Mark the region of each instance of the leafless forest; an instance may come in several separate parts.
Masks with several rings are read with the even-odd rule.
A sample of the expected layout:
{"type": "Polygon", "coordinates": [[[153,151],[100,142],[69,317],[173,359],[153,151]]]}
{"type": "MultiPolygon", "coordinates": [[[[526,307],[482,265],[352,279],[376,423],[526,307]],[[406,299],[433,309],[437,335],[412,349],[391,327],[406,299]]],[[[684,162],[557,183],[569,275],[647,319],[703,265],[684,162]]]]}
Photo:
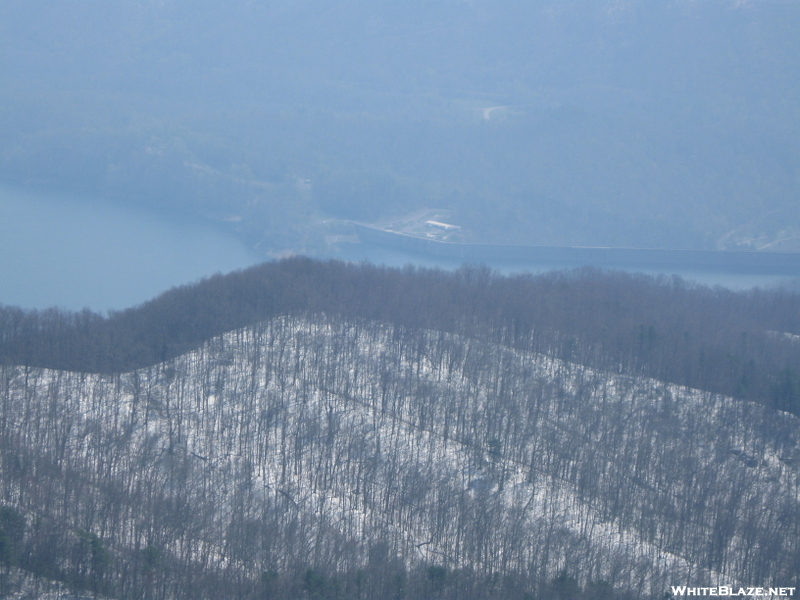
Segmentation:
{"type": "Polygon", "coordinates": [[[389,269],[292,259],[176,289],[144,306],[110,316],[3,309],[0,432],[0,552],[2,593],[61,588],[113,598],[309,598],[313,599],[434,598],[664,598],[671,585],[796,585],[800,545],[798,382],[796,296],[783,292],[709,290],[681,282],[591,271],[508,278],[474,267],[451,273],[389,269]]]}

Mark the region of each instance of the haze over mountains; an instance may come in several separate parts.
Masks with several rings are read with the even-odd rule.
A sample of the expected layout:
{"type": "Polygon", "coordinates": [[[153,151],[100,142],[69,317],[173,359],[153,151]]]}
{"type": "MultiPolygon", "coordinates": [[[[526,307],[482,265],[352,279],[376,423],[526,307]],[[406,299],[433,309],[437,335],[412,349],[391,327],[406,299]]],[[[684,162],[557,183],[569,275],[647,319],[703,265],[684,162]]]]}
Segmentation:
{"type": "MultiPolygon", "coordinates": [[[[784,290],[706,288],[674,278],[584,270],[508,277],[478,266],[445,271],[317,261],[296,256],[172,289],[140,305],[106,314],[0,306],[0,596],[46,599],[70,594],[133,600],[419,600],[664,599],[672,585],[800,588],[800,295],[784,290]]],[[[466,242],[800,251],[800,3],[787,0],[671,0],[660,1],[319,0],[142,0],[137,2],[6,0],[0,4],[0,188],[57,201],[75,194],[117,209],[218,226],[262,256],[335,255],[354,238],[352,223],[402,222],[410,214],[445,215],[466,242]]],[[[44,255],[75,256],[56,234],[35,237],[44,255]]],[[[25,272],[13,243],[0,244],[1,260],[25,272]]],[[[60,234],[72,220],[32,215],[60,234]]],[[[138,241],[165,255],[144,231],[138,241]]],[[[91,248],[91,219],[80,218],[91,248]]],[[[12,213],[0,194],[0,219],[12,213]]]]}
{"type": "Polygon", "coordinates": [[[795,249],[800,232],[799,165],[800,7],[794,2],[771,0],[678,2],[453,1],[415,2],[187,2],[179,0],[111,4],[90,0],[67,3],[7,0],[0,8],[0,176],[5,182],[100,195],[108,200],[201,216],[222,223],[265,254],[292,251],[334,253],[337,236],[351,233],[334,219],[371,221],[431,206],[449,209],[469,240],[524,243],[712,248],[795,249]]]}

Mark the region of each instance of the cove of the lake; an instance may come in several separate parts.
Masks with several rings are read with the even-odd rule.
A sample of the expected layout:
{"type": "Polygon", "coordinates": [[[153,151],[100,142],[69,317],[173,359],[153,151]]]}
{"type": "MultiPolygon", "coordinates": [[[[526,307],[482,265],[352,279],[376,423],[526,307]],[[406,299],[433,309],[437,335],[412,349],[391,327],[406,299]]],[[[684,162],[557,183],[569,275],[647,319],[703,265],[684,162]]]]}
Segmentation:
{"type": "Polygon", "coordinates": [[[79,310],[85,307],[98,311],[123,309],[146,301],[174,286],[192,282],[218,272],[226,272],[249,266],[262,260],[231,235],[201,222],[186,222],[145,210],[112,204],[99,199],[49,192],[36,192],[0,184],[0,304],[40,309],[51,307],[79,310]]]}

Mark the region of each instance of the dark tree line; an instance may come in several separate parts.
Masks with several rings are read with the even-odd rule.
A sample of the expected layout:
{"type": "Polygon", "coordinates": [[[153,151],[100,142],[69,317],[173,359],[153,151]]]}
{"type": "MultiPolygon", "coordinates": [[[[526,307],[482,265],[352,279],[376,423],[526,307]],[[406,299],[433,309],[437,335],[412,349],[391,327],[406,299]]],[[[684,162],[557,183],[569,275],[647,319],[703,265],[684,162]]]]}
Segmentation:
{"type": "Polygon", "coordinates": [[[400,269],[293,258],[207,279],[196,284],[176,288],[140,306],[102,316],[87,310],[75,313],[57,310],[27,311],[12,307],[0,307],[0,362],[102,373],[124,372],[158,363],[195,348],[210,337],[276,316],[318,314],[336,315],[451,332],[548,354],[595,367],[650,377],[756,401],[800,415],[800,295],[786,291],[757,289],[740,292],[692,284],[675,277],[654,277],[585,269],[541,275],[500,276],[483,267],[465,267],[455,272],[410,268],[400,269]]]}

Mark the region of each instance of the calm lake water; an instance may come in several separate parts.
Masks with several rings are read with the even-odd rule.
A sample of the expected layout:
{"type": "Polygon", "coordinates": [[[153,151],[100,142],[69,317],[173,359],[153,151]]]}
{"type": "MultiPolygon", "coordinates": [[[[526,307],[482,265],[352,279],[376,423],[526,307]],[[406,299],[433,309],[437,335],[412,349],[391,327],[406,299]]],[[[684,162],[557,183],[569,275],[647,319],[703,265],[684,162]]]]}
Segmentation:
{"type": "Polygon", "coordinates": [[[262,260],[232,236],[200,223],[184,223],[141,210],[117,206],[95,199],[48,193],[36,193],[0,184],[0,303],[38,309],[54,306],[77,310],[87,307],[99,311],[126,308],[143,302],[174,286],[195,281],[218,272],[226,272],[251,265],[262,260]]]}
{"type": "MultiPolygon", "coordinates": [[[[631,269],[622,265],[612,266],[611,269],[643,273],[651,275],[677,275],[686,280],[710,286],[720,286],[735,290],[749,289],[757,286],[770,288],[778,286],[800,291],[800,280],[793,276],[725,273],[718,273],[707,271],[694,271],[680,268],[666,269],[631,269]]],[[[414,253],[369,243],[343,244],[336,258],[356,262],[368,261],[374,264],[384,264],[398,267],[408,264],[413,264],[430,268],[455,269],[462,265],[459,261],[414,253]]],[[[497,260],[488,262],[488,266],[494,270],[507,275],[524,272],[541,273],[557,270],[574,269],[576,265],[515,262],[497,260]]]]}
{"type": "MultiPolygon", "coordinates": [[[[49,193],[36,193],[0,184],[0,304],[42,309],[55,306],[76,311],[86,307],[96,311],[117,310],[140,304],[170,288],[221,272],[228,272],[258,263],[265,259],[250,251],[231,235],[202,223],[170,219],[144,210],[118,206],[96,199],[49,193]]],[[[364,243],[343,245],[332,257],[350,261],[401,266],[407,264],[448,269],[459,268],[460,263],[364,243]]],[[[734,289],[743,289],[755,286],[798,285],[792,277],[681,272],[676,270],[682,277],[709,285],[721,285],[734,289]]],[[[567,265],[524,264],[496,262],[488,266],[506,274],[524,271],[541,272],[563,268],[567,265]]]]}

